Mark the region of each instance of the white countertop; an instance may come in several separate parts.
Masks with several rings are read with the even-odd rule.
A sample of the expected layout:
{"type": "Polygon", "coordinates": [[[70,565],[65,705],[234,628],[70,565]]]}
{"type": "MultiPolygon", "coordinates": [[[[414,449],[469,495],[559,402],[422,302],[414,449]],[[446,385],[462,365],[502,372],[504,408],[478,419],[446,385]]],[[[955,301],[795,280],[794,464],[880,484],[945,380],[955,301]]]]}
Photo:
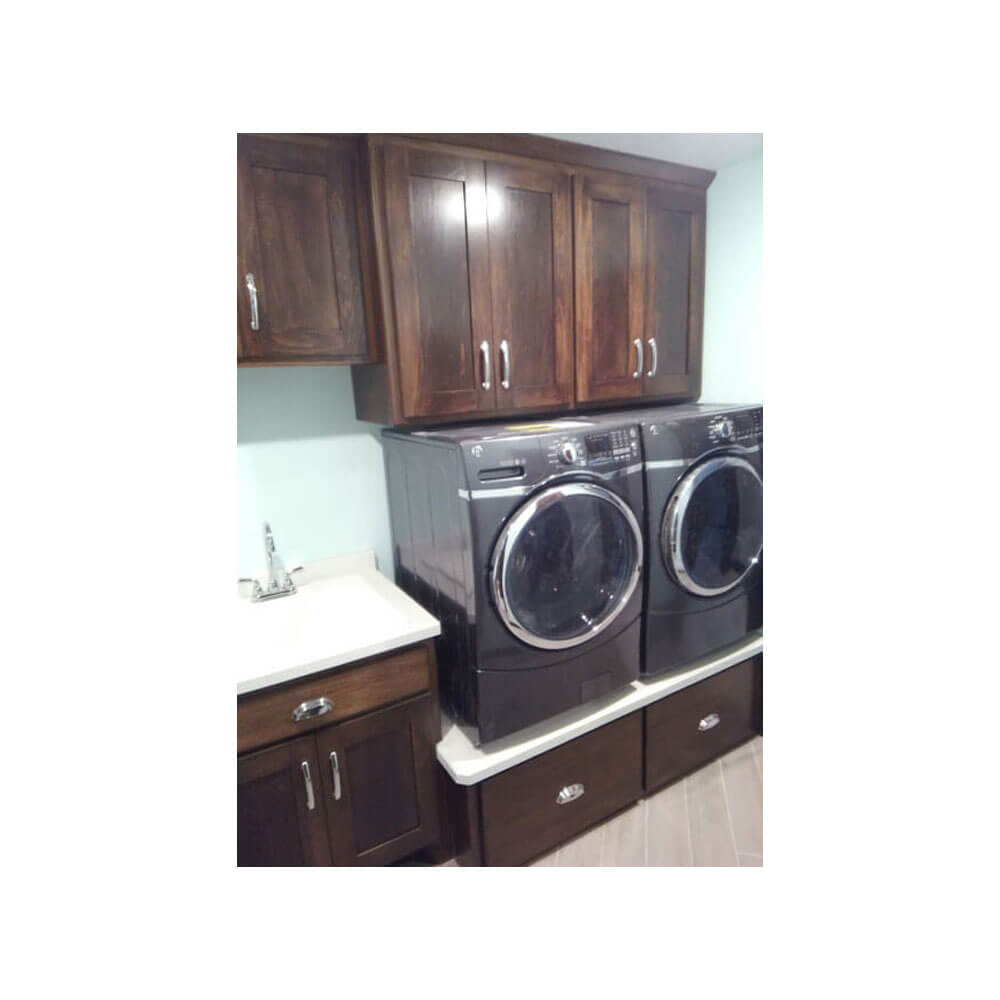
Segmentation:
{"type": "Polygon", "coordinates": [[[239,695],[390,651],[440,634],[439,622],[376,569],[374,553],[366,552],[358,555],[318,561],[305,567],[305,571],[296,577],[297,594],[253,604],[242,591],[236,615],[236,688],[239,695]]]}
{"type": "Polygon", "coordinates": [[[437,758],[458,785],[473,785],[682,689],[720,672],[762,651],[764,638],[758,631],[740,643],[695,662],[680,671],[654,680],[632,682],[628,687],[477,748],[466,729],[443,717],[443,736],[436,749],[437,758]]]}

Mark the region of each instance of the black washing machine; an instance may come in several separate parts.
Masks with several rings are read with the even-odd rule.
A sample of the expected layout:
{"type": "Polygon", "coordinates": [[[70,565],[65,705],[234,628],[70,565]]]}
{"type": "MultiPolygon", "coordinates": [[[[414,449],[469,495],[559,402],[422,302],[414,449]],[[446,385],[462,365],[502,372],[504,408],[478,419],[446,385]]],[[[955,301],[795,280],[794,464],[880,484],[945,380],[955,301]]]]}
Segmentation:
{"type": "Polygon", "coordinates": [[[639,676],[642,600],[644,497],[640,438],[636,422],[566,418],[545,423],[509,426],[487,425],[419,431],[383,430],[397,584],[440,620],[443,629],[437,645],[441,698],[445,709],[483,744],[627,685],[639,676]]]}

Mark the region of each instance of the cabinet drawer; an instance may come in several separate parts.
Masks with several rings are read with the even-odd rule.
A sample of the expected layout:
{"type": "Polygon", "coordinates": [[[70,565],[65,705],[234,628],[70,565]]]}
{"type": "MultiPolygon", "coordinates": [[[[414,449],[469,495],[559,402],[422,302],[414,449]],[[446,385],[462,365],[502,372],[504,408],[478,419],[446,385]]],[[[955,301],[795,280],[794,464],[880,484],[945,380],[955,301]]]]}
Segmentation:
{"type": "Polygon", "coordinates": [[[650,790],[668,783],[717,757],[755,735],[755,673],[760,669],[761,657],[754,657],[651,705],[646,708],[645,760],[646,764],[645,787],[650,790]]]}
{"type": "Polygon", "coordinates": [[[482,783],[481,800],[485,864],[495,866],[517,865],[542,853],[642,796],[642,712],[637,712],[557,748],[482,783]]]}
{"type": "Polygon", "coordinates": [[[238,752],[298,735],[421,693],[430,688],[430,656],[427,647],[422,645],[366,663],[325,673],[274,689],[248,695],[237,701],[238,752]],[[300,705],[326,698],[332,708],[322,714],[296,721],[293,714],[300,705]]]}

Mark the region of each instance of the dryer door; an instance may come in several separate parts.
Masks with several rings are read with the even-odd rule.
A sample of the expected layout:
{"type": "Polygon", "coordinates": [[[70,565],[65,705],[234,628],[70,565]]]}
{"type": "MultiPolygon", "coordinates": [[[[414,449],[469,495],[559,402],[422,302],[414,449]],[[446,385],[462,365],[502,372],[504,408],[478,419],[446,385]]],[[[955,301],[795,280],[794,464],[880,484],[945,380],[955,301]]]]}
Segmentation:
{"type": "Polygon", "coordinates": [[[694,466],[679,482],[666,507],[661,528],[661,548],[666,566],[680,586],[691,594],[707,597],[721,595],[734,588],[758,563],[762,549],[762,481],[755,468],[746,460],[736,455],[723,455],[708,459],[694,466]]]}
{"type": "Polygon", "coordinates": [[[509,520],[495,545],[491,567],[491,587],[497,610],[506,627],[523,642],[540,649],[565,649],[584,643],[605,630],[623,612],[640,579],[643,560],[641,528],[628,505],[612,492],[596,484],[576,482],[546,488],[527,501],[509,520]]]}

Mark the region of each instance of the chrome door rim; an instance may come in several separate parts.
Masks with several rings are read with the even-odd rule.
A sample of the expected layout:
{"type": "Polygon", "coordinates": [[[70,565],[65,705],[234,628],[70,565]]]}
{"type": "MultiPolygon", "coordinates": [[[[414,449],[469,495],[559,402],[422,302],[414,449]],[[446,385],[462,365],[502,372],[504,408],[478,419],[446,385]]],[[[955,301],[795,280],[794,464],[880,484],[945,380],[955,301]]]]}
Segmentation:
{"type": "Polygon", "coordinates": [[[730,454],[711,458],[697,465],[683,477],[666,506],[661,527],[661,551],[668,568],[682,587],[693,595],[708,597],[719,596],[735,588],[758,563],[762,549],[762,544],[738,578],[725,586],[717,588],[705,588],[693,580],[685,565],[680,545],[682,525],[692,496],[696,487],[711,475],[725,467],[735,467],[748,471],[762,488],[762,479],[752,464],[739,456],[730,454]]]}
{"type": "Polygon", "coordinates": [[[601,486],[590,483],[573,482],[546,488],[522,505],[510,519],[502,531],[494,548],[491,569],[492,591],[497,610],[506,627],[520,640],[536,648],[555,650],[571,648],[589,641],[607,629],[622,613],[635,591],[641,576],[644,558],[641,528],[630,507],[614,493],[601,486]],[[636,547],[635,565],[623,591],[609,612],[580,635],[565,639],[548,639],[537,635],[525,628],[512,611],[507,595],[506,580],[507,555],[513,548],[520,534],[536,514],[550,503],[573,496],[587,496],[608,502],[622,514],[631,530],[636,547]]]}

